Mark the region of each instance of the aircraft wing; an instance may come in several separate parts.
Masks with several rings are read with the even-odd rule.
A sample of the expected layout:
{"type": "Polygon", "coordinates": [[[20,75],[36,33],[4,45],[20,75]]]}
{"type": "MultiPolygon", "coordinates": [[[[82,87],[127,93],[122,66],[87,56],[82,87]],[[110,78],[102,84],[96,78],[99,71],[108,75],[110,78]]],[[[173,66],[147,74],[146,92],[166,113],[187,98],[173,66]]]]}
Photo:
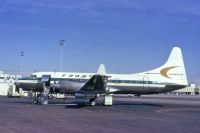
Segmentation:
{"type": "Polygon", "coordinates": [[[106,88],[108,80],[108,77],[104,75],[95,74],[97,75],[93,75],[89,80],[78,92],[78,93],[87,94],[101,94],[106,93],[106,88]]]}

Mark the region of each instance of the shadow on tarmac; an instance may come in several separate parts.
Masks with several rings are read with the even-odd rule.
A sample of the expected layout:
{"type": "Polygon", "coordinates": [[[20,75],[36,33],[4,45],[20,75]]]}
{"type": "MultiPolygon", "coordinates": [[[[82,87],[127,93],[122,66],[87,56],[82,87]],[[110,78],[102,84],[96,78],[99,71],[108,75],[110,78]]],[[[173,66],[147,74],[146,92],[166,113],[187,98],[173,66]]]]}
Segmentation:
{"type": "Polygon", "coordinates": [[[159,107],[163,107],[163,105],[157,104],[143,103],[116,103],[113,105],[118,105],[122,106],[126,105],[129,106],[146,106],[159,107]]]}
{"type": "Polygon", "coordinates": [[[140,106],[155,107],[164,107],[163,105],[157,104],[142,103],[116,103],[111,106],[106,106],[102,104],[98,104],[95,106],[90,106],[89,104],[85,103],[80,103],[82,104],[78,103],[80,104],[73,104],[65,105],[65,108],[76,109],[84,108],[88,108],[103,107],[115,107],[128,106],[126,107],[140,106]]]}
{"type": "MultiPolygon", "coordinates": [[[[89,105],[89,103],[85,102],[79,102],[73,101],[69,102],[59,101],[50,101],[48,105],[45,106],[64,106],[66,108],[73,109],[88,108],[103,107],[107,107],[107,108],[110,106],[104,106],[102,102],[96,103],[98,104],[94,107],[89,105]]],[[[143,103],[141,102],[142,103],[134,102],[128,102],[116,101],[118,102],[114,102],[112,106],[109,107],[134,107],[132,106],[138,107],[142,106],[151,107],[164,107],[164,105],[160,104],[143,103]]],[[[25,99],[24,100],[18,101],[5,101],[2,103],[6,103],[21,104],[26,105],[26,104],[30,105],[34,105],[31,100],[25,99]]],[[[41,105],[40,103],[39,105],[41,105]]]]}

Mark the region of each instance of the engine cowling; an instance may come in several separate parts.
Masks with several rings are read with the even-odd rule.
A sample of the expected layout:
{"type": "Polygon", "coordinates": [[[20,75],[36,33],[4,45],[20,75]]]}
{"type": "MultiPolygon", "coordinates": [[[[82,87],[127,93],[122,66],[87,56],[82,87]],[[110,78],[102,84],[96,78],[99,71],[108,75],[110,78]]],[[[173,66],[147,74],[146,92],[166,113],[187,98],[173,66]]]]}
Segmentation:
{"type": "Polygon", "coordinates": [[[84,83],[77,82],[73,81],[60,81],[57,86],[59,88],[60,92],[65,93],[70,93],[75,94],[77,92],[83,87],[84,83]]]}

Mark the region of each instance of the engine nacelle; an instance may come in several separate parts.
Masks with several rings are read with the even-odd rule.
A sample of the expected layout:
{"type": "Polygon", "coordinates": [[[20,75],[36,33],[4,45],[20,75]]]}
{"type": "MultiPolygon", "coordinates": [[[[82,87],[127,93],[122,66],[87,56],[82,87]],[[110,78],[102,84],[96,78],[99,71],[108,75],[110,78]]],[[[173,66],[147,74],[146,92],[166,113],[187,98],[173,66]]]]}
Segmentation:
{"type": "Polygon", "coordinates": [[[84,83],[77,82],[73,81],[61,81],[55,86],[57,86],[56,89],[57,87],[60,91],[60,92],[64,93],[75,94],[77,92],[83,87],[84,83]]]}

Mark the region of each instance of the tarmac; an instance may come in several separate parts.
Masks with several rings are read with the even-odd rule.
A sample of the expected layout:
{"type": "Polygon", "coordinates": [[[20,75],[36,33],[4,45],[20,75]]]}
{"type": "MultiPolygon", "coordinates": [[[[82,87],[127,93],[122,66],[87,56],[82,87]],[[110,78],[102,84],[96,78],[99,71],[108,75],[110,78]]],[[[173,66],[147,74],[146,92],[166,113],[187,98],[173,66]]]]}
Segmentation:
{"type": "Polygon", "coordinates": [[[154,95],[152,96],[133,97],[123,96],[114,96],[114,106],[103,106],[101,98],[98,102],[98,106],[93,107],[82,105],[77,106],[70,103],[74,103],[74,99],[70,98],[63,100],[58,100],[56,99],[50,100],[49,105],[36,105],[32,104],[32,99],[24,98],[14,98],[0,97],[0,133],[95,133],[164,133],[200,133],[200,96],[174,96],[154,95]]]}

